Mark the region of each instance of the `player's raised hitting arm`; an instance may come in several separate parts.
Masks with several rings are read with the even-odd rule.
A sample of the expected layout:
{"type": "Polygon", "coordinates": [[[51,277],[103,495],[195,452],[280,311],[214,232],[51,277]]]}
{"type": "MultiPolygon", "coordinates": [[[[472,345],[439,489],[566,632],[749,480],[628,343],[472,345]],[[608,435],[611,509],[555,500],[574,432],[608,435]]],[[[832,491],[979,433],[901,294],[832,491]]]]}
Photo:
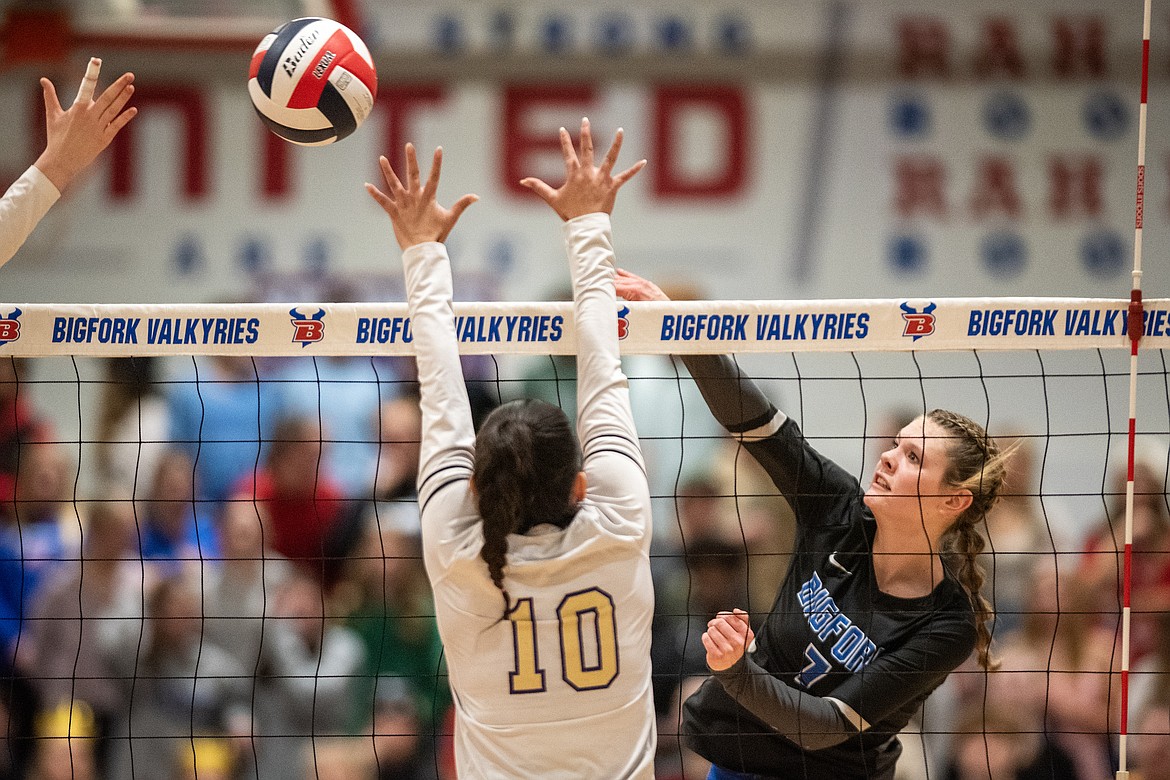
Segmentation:
{"type": "MultiPolygon", "coordinates": [[[[725,355],[687,355],[682,358],[715,418],[733,434],[740,434],[766,426],[777,429],[788,417],[776,409],[750,378],[743,374],[731,358],[725,355]]],[[[669,301],[669,297],[654,283],[624,269],[617,269],[616,286],[618,297],[632,301],[669,301]]]]}
{"type": "Polygon", "coordinates": [[[47,78],[40,79],[44,99],[47,142],[45,149],[35,162],[8,190],[0,201],[0,265],[6,263],[22,245],[34,228],[78,174],[92,163],[137,112],[135,107],[125,107],[134,91],[132,73],[125,73],[95,99],[94,97],[101,65],[101,59],[91,58],[74,102],[68,110],[62,108],[53,85],[47,78]]]}
{"type": "MultiPolygon", "coordinates": [[[[814,456],[803,446],[800,438],[776,435],[790,418],[775,406],[754,381],[744,373],[734,359],[727,355],[683,355],[682,360],[714,417],[727,431],[742,442],[761,465],[795,510],[798,520],[820,517],[825,511],[825,504],[836,501],[839,494],[857,492],[857,480],[830,461],[814,456]]],[[[618,297],[632,301],[668,301],[666,294],[654,283],[623,269],[617,269],[616,286],[618,297]]]]}

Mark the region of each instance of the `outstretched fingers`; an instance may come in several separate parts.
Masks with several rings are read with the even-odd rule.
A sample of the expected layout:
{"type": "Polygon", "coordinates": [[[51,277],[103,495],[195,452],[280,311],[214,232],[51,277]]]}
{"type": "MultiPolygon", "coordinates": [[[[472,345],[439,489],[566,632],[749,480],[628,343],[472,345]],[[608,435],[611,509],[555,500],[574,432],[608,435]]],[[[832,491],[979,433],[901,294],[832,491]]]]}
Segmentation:
{"type": "Polygon", "coordinates": [[[137,115],[138,111],[137,107],[130,107],[121,113],[111,122],[106,125],[105,138],[107,142],[111,141],[121,130],[126,125],[137,115]]]}
{"type": "Polygon", "coordinates": [[[581,125],[580,138],[580,147],[581,151],[580,158],[581,165],[587,169],[592,169],[594,160],[594,148],[590,123],[587,117],[583,117],[581,125]]]}
{"type": "Polygon", "coordinates": [[[402,184],[386,156],[383,155],[379,157],[379,165],[388,189],[391,194],[396,194],[404,189],[402,184]]]}
{"type": "Polygon", "coordinates": [[[478,196],[473,194],[466,194],[454,203],[451,208],[451,223],[457,221],[464,211],[471,205],[479,200],[478,196]]]}
{"type": "MultiPolygon", "coordinates": [[[[609,177],[618,158],[624,138],[624,131],[621,127],[615,133],[614,141],[604,158],[598,170],[603,177],[609,177]]],[[[612,178],[615,187],[620,187],[628,181],[645,167],[647,161],[642,159],[612,178]]]]}
{"type": "Polygon", "coordinates": [[[99,58],[93,57],[88,62],[86,71],[84,75],[74,102],[78,104],[88,103],[93,97],[99,77],[102,62],[99,58]]]}
{"type": "Polygon", "coordinates": [[[367,182],[364,186],[366,190],[370,195],[387,214],[394,216],[397,212],[395,201],[372,184],[367,182]]]}
{"type": "Polygon", "coordinates": [[[479,198],[472,193],[461,197],[448,209],[439,204],[436,197],[441,175],[443,153],[441,148],[435,149],[432,165],[424,184],[420,180],[420,172],[415,145],[408,143],[405,147],[405,176],[400,180],[386,156],[379,157],[379,164],[387,186],[385,192],[368,183],[364,186],[372,199],[390,216],[395,237],[402,249],[431,241],[443,242],[465,210],[479,198]]]}
{"type": "Polygon", "coordinates": [[[425,198],[432,199],[436,198],[442,163],[442,146],[435,148],[433,156],[432,164],[427,181],[422,193],[425,198]]]}
{"type": "Polygon", "coordinates": [[[630,167],[613,178],[615,184],[619,187],[625,184],[645,167],[647,163],[647,159],[642,159],[630,167]]]}
{"type": "Polygon", "coordinates": [[[470,205],[478,200],[478,196],[473,194],[465,194],[449,209],[444,209],[436,204],[432,198],[429,202],[437,211],[439,222],[439,231],[433,240],[444,242],[462,214],[470,205]]]}
{"type": "Polygon", "coordinates": [[[418,164],[416,151],[413,143],[407,143],[405,148],[407,181],[407,187],[410,192],[417,192],[421,189],[420,178],[420,170],[418,164]]]}
{"type": "Polygon", "coordinates": [[[130,100],[130,96],[135,94],[135,86],[132,82],[136,78],[131,74],[123,74],[121,78],[109,85],[102,94],[94,105],[99,115],[107,122],[118,114],[130,100]]]}
{"type": "Polygon", "coordinates": [[[558,191],[542,180],[535,177],[526,177],[519,182],[521,186],[528,188],[548,203],[552,203],[558,191]]]}
{"type": "Polygon", "coordinates": [[[611,172],[615,164],[621,148],[624,135],[623,128],[618,128],[615,134],[614,141],[603,159],[599,169],[602,174],[608,176],[611,172]]]}
{"type": "Polygon", "coordinates": [[[42,77],[40,81],[42,88],[46,114],[50,121],[61,114],[63,110],[59,102],[54,86],[50,80],[42,77]]]}
{"type": "Polygon", "coordinates": [[[567,171],[571,171],[581,166],[569,132],[563,126],[559,130],[559,138],[562,150],[563,157],[567,171]]]}
{"type": "MultiPolygon", "coordinates": [[[[618,128],[615,134],[614,140],[598,168],[599,173],[604,177],[610,177],[619,155],[624,139],[624,129],[618,128]]],[[[648,162],[644,159],[639,161],[617,175],[612,177],[616,186],[620,187],[645,167],[648,162]]],[[[583,136],[588,126],[588,119],[583,121],[583,136]]],[[[592,146],[589,151],[592,152],[592,146]]]]}
{"type": "Polygon", "coordinates": [[[127,81],[103,110],[102,105],[107,95],[103,94],[102,100],[96,104],[101,111],[100,120],[103,125],[106,125],[113,121],[117,118],[132,96],[134,91],[134,86],[127,81]]]}

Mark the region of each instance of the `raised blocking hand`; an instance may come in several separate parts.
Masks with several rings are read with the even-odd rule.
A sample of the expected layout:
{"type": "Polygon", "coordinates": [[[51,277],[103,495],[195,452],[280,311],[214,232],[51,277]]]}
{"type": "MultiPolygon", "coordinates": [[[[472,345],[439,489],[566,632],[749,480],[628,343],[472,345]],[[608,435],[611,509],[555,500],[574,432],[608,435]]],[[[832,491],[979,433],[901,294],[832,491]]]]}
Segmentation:
{"type": "Polygon", "coordinates": [[[533,191],[550,205],[563,220],[598,212],[612,213],[617,191],[646,165],[646,159],[641,160],[615,176],[611,174],[623,141],[623,129],[618,129],[613,143],[599,166],[594,167],[594,151],[589,119],[582,118],[579,152],[574,149],[570,135],[564,127],[560,128],[559,134],[565,166],[566,180],[560,188],[555,189],[539,178],[527,177],[519,183],[533,191]]]}
{"type": "Polygon", "coordinates": [[[106,89],[97,99],[93,98],[101,66],[101,59],[91,58],[75,99],[68,110],[62,109],[53,84],[46,78],[41,78],[46,119],[47,145],[35,164],[40,171],[61,191],[104,150],[118,133],[138,113],[135,107],[125,108],[134,90],[132,73],[125,73],[106,89]]]}
{"type": "Polygon", "coordinates": [[[402,250],[414,245],[432,241],[443,242],[467,207],[478,200],[478,195],[467,194],[458,199],[449,210],[437,202],[437,189],[440,177],[442,158],[442,147],[436,148],[430,173],[425,185],[421,184],[420,173],[414,146],[409,143],[405,146],[406,160],[406,185],[402,183],[385,156],[378,158],[388,192],[384,192],[368,182],[364,185],[371,196],[390,217],[395,235],[402,250]]]}

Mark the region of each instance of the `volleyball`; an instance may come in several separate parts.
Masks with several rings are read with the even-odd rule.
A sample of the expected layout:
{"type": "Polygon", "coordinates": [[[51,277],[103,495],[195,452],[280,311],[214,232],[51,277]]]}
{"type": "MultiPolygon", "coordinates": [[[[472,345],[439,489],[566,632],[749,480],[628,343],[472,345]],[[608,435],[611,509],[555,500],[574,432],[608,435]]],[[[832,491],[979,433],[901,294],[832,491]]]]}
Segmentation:
{"type": "Polygon", "coordinates": [[[358,35],[344,25],[326,18],[306,17],[289,21],[264,37],[251,57],[248,86],[250,98],[257,113],[271,131],[292,143],[307,146],[323,146],[345,138],[360,126],[372,110],[377,90],[376,71],[368,48],[358,35]]]}

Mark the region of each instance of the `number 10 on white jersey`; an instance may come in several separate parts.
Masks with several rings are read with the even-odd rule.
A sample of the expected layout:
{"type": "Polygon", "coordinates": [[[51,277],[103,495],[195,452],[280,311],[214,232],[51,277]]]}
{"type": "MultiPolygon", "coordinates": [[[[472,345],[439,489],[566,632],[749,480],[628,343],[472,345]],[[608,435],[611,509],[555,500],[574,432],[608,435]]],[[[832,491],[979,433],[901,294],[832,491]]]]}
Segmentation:
{"type": "MultiPolygon", "coordinates": [[[[619,674],[617,634],[612,596],[595,587],[567,594],[556,608],[559,630],[559,641],[557,650],[560,654],[562,677],[576,691],[607,689],[619,674]]],[[[519,598],[508,614],[513,634],[515,669],[509,673],[509,687],[512,694],[540,693],[546,690],[546,672],[541,661],[541,651],[549,652],[550,648],[538,647],[538,638],[534,619],[544,604],[537,604],[533,597],[519,598]]]]}

